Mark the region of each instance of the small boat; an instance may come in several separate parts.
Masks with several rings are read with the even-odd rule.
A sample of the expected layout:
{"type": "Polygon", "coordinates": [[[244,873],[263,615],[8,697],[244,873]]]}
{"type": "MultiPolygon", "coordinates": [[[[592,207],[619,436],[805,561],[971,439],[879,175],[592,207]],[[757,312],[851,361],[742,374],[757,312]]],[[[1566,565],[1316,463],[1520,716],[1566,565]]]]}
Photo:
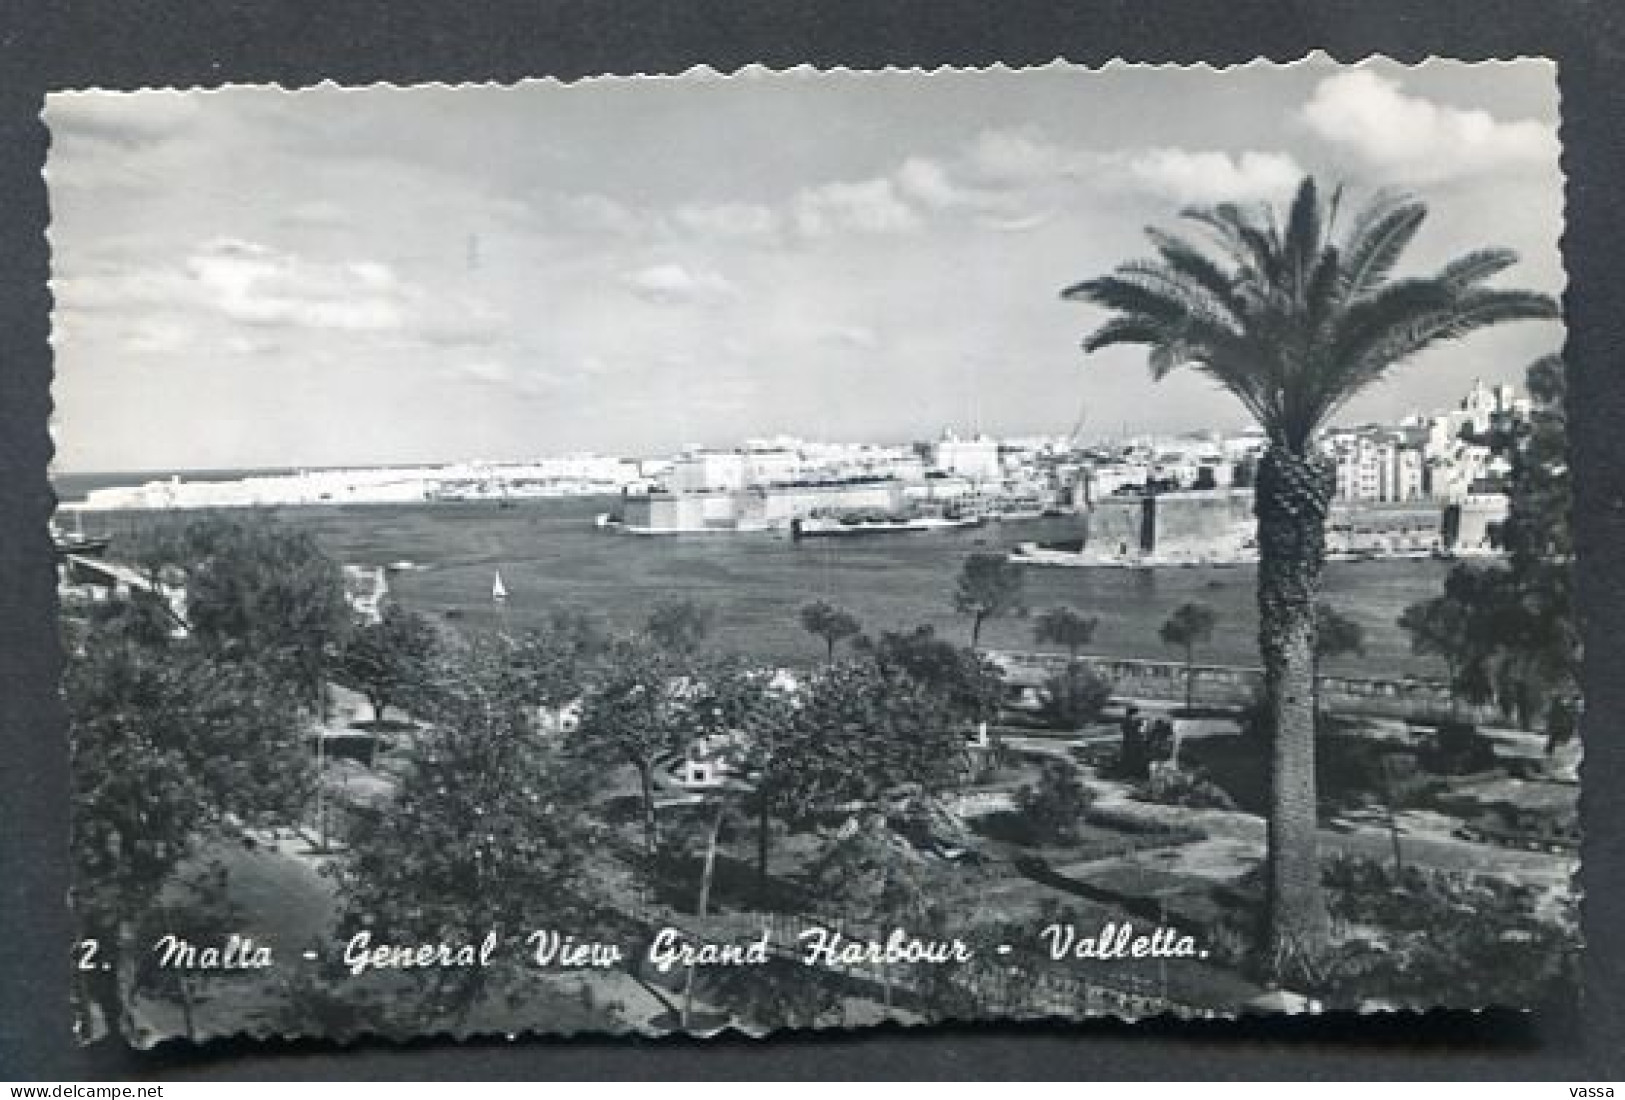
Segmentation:
{"type": "Polygon", "coordinates": [[[980,526],[985,520],[980,514],[954,517],[927,516],[904,518],[853,516],[834,518],[809,517],[792,520],[790,527],[791,538],[796,539],[914,533],[964,529],[980,526]]]}
{"type": "Polygon", "coordinates": [[[501,604],[505,602],[509,596],[499,571],[494,574],[492,589],[492,599],[494,603],[501,604]]]}

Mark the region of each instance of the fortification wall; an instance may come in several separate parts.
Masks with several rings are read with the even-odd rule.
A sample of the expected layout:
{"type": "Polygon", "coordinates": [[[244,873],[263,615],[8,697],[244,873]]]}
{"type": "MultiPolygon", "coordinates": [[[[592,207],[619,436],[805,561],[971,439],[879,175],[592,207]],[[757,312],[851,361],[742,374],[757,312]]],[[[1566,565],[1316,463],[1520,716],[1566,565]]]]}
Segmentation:
{"type": "MultiPolygon", "coordinates": [[[[1219,550],[1234,547],[1239,534],[1249,529],[1253,521],[1251,490],[1217,490],[1162,493],[1150,499],[1153,518],[1150,550],[1183,549],[1219,550]]],[[[1125,548],[1130,554],[1142,548],[1142,526],[1147,500],[1138,496],[1109,496],[1096,502],[1088,517],[1088,548],[1104,553],[1116,553],[1125,548]]]]}
{"type": "Polygon", "coordinates": [[[1087,515],[1087,536],[1086,545],[1090,550],[1105,553],[1136,553],[1141,547],[1142,502],[1139,497],[1107,497],[1094,505],[1087,515]]]}
{"type": "Polygon", "coordinates": [[[1161,494],[1155,498],[1156,532],[1156,547],[1216,547],[1231,545],[1239,528],[1250,528],[1253,523],[1253,494],[1249,489],[1161,494]]]}

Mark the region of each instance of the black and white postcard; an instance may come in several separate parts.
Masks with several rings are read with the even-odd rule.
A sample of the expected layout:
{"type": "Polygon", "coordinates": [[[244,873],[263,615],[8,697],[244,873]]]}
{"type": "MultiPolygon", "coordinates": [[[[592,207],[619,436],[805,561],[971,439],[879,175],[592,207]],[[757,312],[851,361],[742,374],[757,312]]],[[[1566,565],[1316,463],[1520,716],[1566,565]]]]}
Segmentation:
{"type": "Polygon", "coordinates": [[[1317,54],[1295,64],[691,73],[511,84],[60,92],[47,96],[57,564],[72,763],[76,997],[81,1037],[134,1044],[221,1037],[724,1033],[970,1021],[1543,1006],[1573,1001],[1579,981],[1578,640],[1571,574],[1557,72],[1547,61],[1342,64],[1317,54]]]}

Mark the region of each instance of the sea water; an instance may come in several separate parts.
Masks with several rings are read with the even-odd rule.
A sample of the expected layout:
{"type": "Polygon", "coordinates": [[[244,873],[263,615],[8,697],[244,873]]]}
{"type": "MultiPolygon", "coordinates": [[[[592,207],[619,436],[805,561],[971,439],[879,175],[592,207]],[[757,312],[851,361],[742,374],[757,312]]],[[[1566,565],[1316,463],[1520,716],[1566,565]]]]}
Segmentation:
{"type": "MultiPolygon", "coordinates": [[[[715,610],[711,645],[776,661],[804,663],[823,657],[823,642],[802,630],[796,611],[819,598],[846,608],[872,633],[931,625],[943,636],[968,642],[970,621],[952,609],[955,578],[969,553],[1008,550],[1022,542],[1077,538],[1084,532],[1080,519],[1067,517],[994,523],[968,530],[798,542],[765,533],[637,538],[596,528],[593,518],[614,502],[604,498],[566,498],[494,503],[287,507],[263,511],[308,530],[343,562],[379,566],[410,561],[412,568],[390,574],[391,594],[403,604],[469,628],[542,626],[555,610],[587,612],[620,629],[638,626],[659,599],[693,599],[715,610]],[[491,600],[492,578],[500,570],[509,597],[499,607],[491,600]]],[[[1047,607],[1067,605],[1100,620],[1090,653],[1164,660],[1179,658],[1158,639],[1158,627],[1182,602],[1206,602],[1219,616],[1213,640],[1196,651],[1199,663],[1257,664],[1256,569],[1250,566],[1195,566],[1145,569],[1030,567],[1024,573],[1029,616],[1008,616],[983,624],[982,643],[991,648],[1034,649],[1033,618],[1047,607]]],[[[1327,673],[1350,675],[1432,675],[1440,670],[1413,657],[1396,620],[1407,604],[1439,594],[1448,564],[1425,560],[1333,563],[1327,567],[1325,597],[1365,627],[1366,654],[1328,662],[1327,673]]],[[[111,513],[86,515],[85,531],[120,534],[185,519],[181,513],[111,513]]]]}

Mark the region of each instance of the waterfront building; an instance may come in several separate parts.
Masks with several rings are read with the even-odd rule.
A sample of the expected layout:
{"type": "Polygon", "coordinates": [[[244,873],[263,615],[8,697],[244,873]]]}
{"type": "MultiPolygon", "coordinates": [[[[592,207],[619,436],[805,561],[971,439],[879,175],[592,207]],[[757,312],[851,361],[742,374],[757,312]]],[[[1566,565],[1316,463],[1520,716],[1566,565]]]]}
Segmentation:
{"type": "Polygon", "coordinates": [[[1370,426],[1364,428],[1329,432],[1325,442],[1334,464],[1336,498],[1345,502],[1402,503],[1418,499],[1424,495],[1424,455],[1421,449],[1413,445],[1408,434],[1390,429],[1370,426]]]}
{"type": "Polygon", "coordinates": [[[674,461],[668,480],[668,486],[672,493],[701,493],[742,489],[746,483],[746,457],[742,452],[696,450],[683,455],[674,461]]]}
{"type": "Polygon", "coordinates": [[[960,475],[975,480],[989,480],[998,478],[1003,473],[998,442],[983,434],[970,439],[962,439],[949,430],[933,446],[932,460],[935,467],[943,472],[960,475]]]}
{"type": "Polygon", "coordinates": [[[674,492],[657,492],[625,500],[622,521],[627,529],[647,533],[665,533],[788,530],[792,520],[848,511],[871,511],[893,515],[904,507],[904,486],[900,480],[876,479],[674,492]]]}

